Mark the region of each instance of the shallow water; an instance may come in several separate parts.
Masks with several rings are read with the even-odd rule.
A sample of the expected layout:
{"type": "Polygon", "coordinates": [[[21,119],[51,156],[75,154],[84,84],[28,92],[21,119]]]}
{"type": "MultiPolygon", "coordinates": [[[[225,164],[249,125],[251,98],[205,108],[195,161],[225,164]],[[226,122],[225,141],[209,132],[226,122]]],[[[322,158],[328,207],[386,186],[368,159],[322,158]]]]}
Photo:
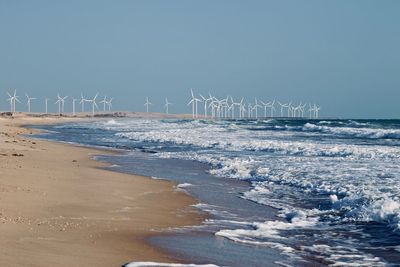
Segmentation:
{"type": "Polygon", "coordinates": [[[62,141],[125,149],[127,153],[120,156],[104,156],[98,158],[112,163],[115,170],[129,172],[174,180],[181,184],[180,189],[187,191],[203,203],[197,207],[211,213],[212,217],[200,228],[179,230],[169,237],[154,238],[151,242],[168,250],[178,257],[190,260],[195,263],[210,263],[229,266],[265,266],[266,260],[271,265],[318,265],[394,266],[400,263],[400,120],[345,120],[313,121],[289,120],[241,121],[142,120],[120,119],[87,123],[74,123],[52,126],[40,126],[53,132],[43,137],[62,141]]]}

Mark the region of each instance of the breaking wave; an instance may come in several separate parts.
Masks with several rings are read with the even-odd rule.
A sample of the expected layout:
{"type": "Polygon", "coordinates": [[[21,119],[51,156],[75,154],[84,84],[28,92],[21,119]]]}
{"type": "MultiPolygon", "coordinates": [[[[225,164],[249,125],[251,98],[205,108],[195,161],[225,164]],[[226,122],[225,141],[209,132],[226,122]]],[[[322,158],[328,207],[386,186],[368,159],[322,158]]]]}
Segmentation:
{"type": "Polygon", "coordinates": [[[332,127],[321,125],[323,126],[310,123],[306,123],[302,129],[305,131],[312,131],[330,134],[332,134],[343,137],[358,138],[382,139],[400,139],[400,130],[394,129],[385,129],[363,128],[339,127],[332,127]]]}

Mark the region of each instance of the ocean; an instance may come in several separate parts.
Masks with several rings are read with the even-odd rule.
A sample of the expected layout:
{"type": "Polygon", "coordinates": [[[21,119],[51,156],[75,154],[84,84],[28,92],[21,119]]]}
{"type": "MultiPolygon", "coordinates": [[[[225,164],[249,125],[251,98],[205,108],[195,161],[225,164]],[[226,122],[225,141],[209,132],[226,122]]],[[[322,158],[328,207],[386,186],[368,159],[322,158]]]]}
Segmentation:
{"type": "MultiPolygon", "coordinates": [[[[191,120],[152,120],[124,118],[44,126],[34,126],[47,131],[38,138],[42,138],[90,146],[121,149],[124,153],[114,156],[97,156],[98,160],[113,164],[108,168],[118,171],[145,175],[158,179],[174,180],[178,185],[176,190],[183,190],[200,200],[197,208],[210,214],[209,218],[202,225],[177,229],[167,229],[168,234],[150,239],[151,244],[167,251],[176,258],[195,264],[212,264],[218,266],[400,266],[400,120],[229,120],[225,121],[191,120]]],[[[168,265],[135,262],[133,258],[130,266],[174,266],[168,265]]]]}

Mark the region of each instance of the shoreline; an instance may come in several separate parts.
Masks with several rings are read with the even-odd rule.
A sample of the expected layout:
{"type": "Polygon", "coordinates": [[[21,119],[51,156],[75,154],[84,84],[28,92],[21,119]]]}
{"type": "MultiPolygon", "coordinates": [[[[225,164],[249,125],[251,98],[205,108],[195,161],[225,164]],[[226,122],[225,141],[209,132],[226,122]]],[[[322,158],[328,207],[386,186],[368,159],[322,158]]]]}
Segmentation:
{"type": "Polygon", "coordinates": [[[22,126],[27,124],[60,123],[71,121],[71,118],[34,118],[18,114],[15,118],[0,118],[0,231],[2,238],[0,242],[0,265],[11,266],[75,266],[79,265],[96,266],[120,266],[133,261],[180,262],[162,250],[151,246],[147,239],[153,236],[163,235],[163,229],[200,224],[206,216],[191,206],[197,202],[194,198],[176,189],[172,181],[154,180],[149,177],[120,173],[105,169],[108,164],[94,160],[92,154],[105,154],[118,152],[84,147],[54,142],[31,139],[27,135],[36,131],[22,126]]]}

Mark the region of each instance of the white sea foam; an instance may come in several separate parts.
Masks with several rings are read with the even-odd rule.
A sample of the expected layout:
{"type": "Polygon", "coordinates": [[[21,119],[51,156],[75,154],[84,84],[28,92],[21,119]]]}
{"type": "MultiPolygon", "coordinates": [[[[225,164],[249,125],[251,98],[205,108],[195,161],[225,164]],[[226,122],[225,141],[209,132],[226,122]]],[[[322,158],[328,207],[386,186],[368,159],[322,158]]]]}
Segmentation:
{"type": "MultiPolygon", "coordinates": [[[[288,135],[272,131],[249,131],[245,128],[234,124],[205,123],[197,122],[164,123],[152,124],[148,122],[141,122],[144,127],[133,127],[118,133],[118,136],[141,142],[153,142],[197,147],[202,150],[187,150],[183,152],[166,152],[158,153],[158,157],[189,159],[207,163],[212,166],[210,173],[217,176],[244,179],[260,177],[265,180],[265,184],[259,184],[257,190],[245,193],[246,198],[265,204],[267,184],[271,182],[302,188],[307,191],[331,195],[337,198],[331,197],[332,208],[338,210],[348,210],[345,220],[376,220],[386,222],[395,227],[398,222],[398,209],[392,205],[388,209],[378,203],[391,201],[399,203],[396,197],[400,191],[394,188],[389,189],[392,193],[383,198],[380,189],[384,191],[396,183],[398,176],[390,177],[390,172],[398,173],[395,169],[400,159],[400,147],[373,145],[361,145],[336,142],[330,143],[306,140],[287,139],[288,135]],[[373,182],[377,176],[386,176],[385,172],[389,177],[379,182],[388,185],[376,188],[373,182]],[[253,155],[246,155],[243,151],[264,153],[253,155]],[[288,155],[293,157],[269,157],[270,152],[273,155],[284,156],[288,155]],[[137,131],[131,131],[132,128],[142,129],[137,131]]],[[[380,138],[396,138],[400,130],[375,129],[365,128],[367,124],[357,123],[358,128],[344,127],[333,127],[307,123],[301,128],[305,131],[316,131],[338,135],[345,135],[351,137],[380,138]]],[[[347,125],[356,124],[349,121],[347,125]]],[[[324,121],[320,124],[329,124],[324,121]]]]}
{"type": "MultiPolygon", "coordinates": [[[[390,129],[384,129],[362,128],[340,127],[333,127],[316,125],[311,123],[306,123],[303,128],[304,131],[320,131],[320,132],[344,136],[363,138],[380,139],[400,139],[400,130],[390,129]]],[[[363,125],[362,123],[357,125],[363,125]]]]}
{"type": "Polygon", "coordinates": [[[117,120],[112,119],[110,120],[108,120],[105,124],[105,125],[110,126],[119,126],[124,125],[120,122],[115,121],[117,120]]]}
{"type": "Polygon", "coordinates": [[[117,164],[113,164],[108,167],[110,168],[117,168],[121,166],[117,164]]]}
{"type": "Polygon", "coordinates": [[[205,149],[221,149],[229,151],[260,151],[282,155],[316,156],[337,157],[373,158],[377,157],[382,158],[400,158],[399,149],[395,147],[367,146],[344,144],[330,144],[316,143],[307,141],[279,140],[260,139],[262,136],[258,133],[252,133],[253,136],[244,134],[245,130],[239,130],[235,133],[224,133],[226,130],[208,126],[200,130],[191,128],[187,129],[161,129],[146,131],[122,132],[115,134],[118,136],[141,142],[155,142],[169,144],[193,146],[205,149]],[[210,138],[211,133],[216,135],[210,138]]]}
{"type": "Polygon", "coordinates": [[[221,230],[215,234],[217,235],[226,237],[230,239],[235,238],[236,241],[244,241],[248,242],[254,239],[256,240],[264,238],[282,239],[286,237],[281,236],[279,231],[291,229],[306,228],[315,226],[318,222],[318,218],[314,217],[307,217],[303,212],[299,212],[291,218],[290,222],[280,221],[266,221],[262,223],[258,222],[253,223],[251,229],[237,229],[231,230],[229,229],[225,230],[221,230]]]}
{"type": "Polygon", "coordinates": [[[338,246],[331,246],[323,244],[315,244],[311,246],[302,246],[301,249],[305,251],[310,252],[317,255],[317,258],[322,258],[329,262],[331,266],[374,266],[378,267],[382,266],[386,266],[388,265],[379,258],[367,253],[364,253],[356,249],[350,247],[338,246]]]}
{"type": "Polygon", "coordinates": [[[152,179],[157,180],[167,180],[165,178],[159,177],[151,176],[152,179]]]}
{"type": "Polygon", "coordinates": [[[178,184],[177,187],[180,188],[185,188],[193,186],[192,184],[188,183],[181,183],[183,184],[178,184]]]}
{"type": "MultiPolygon", "coordinates": [[[[399,221],[398,196],[400,192],[395,186],[399,174],[392,176],[400,159],[400,148],[394,146],[368,145],[368,146],[351,143],[333,142],[329,143],[303,139],[290,138],[292,134],[279,131],[248,131],[249,125],[241,126],[234,123],[206,123],[202,121],[155,122],[147,120],[118,122],[110,121],[99,127],[111,127],[118,131],[117,136],[140,142],[153,142],[167,145],[172,144],[194,148],[178,152],[167,152],[157,153],[158,157],[188,159],[207,163],[212,166],[210,173],[217,176],[244,179],[259,177],[266,181],[256,185],[252,191],[244,193],[244,197],[263,204],[279,204],[272,201],[266,203],[269,182],[302,188],[307,191],[330,195],[333,210],[347,210],[344,220],[375,220],[385,222],[396,228],[399,221]],[[374,182],[377,176],[388,177],[378,182],[383,186],[376,187],[374,182]],[[268,155],[287,156],[292,157],[272,157],[268,155]]],[[[319,132],[342,136],[376,139],[381,138],[398,138],[400,130],[394,129],[368,128],[369,124],[352,121],[321,121],[317,124],[307,123],[303,126],[275,126],[276,121],[266,121],[262,124],[254,123],[253,128],[268,125],[284,129],[301,130],[307,132],[319,132]],[[334,124],[343,125],[335,128],[334,124]]]]}

